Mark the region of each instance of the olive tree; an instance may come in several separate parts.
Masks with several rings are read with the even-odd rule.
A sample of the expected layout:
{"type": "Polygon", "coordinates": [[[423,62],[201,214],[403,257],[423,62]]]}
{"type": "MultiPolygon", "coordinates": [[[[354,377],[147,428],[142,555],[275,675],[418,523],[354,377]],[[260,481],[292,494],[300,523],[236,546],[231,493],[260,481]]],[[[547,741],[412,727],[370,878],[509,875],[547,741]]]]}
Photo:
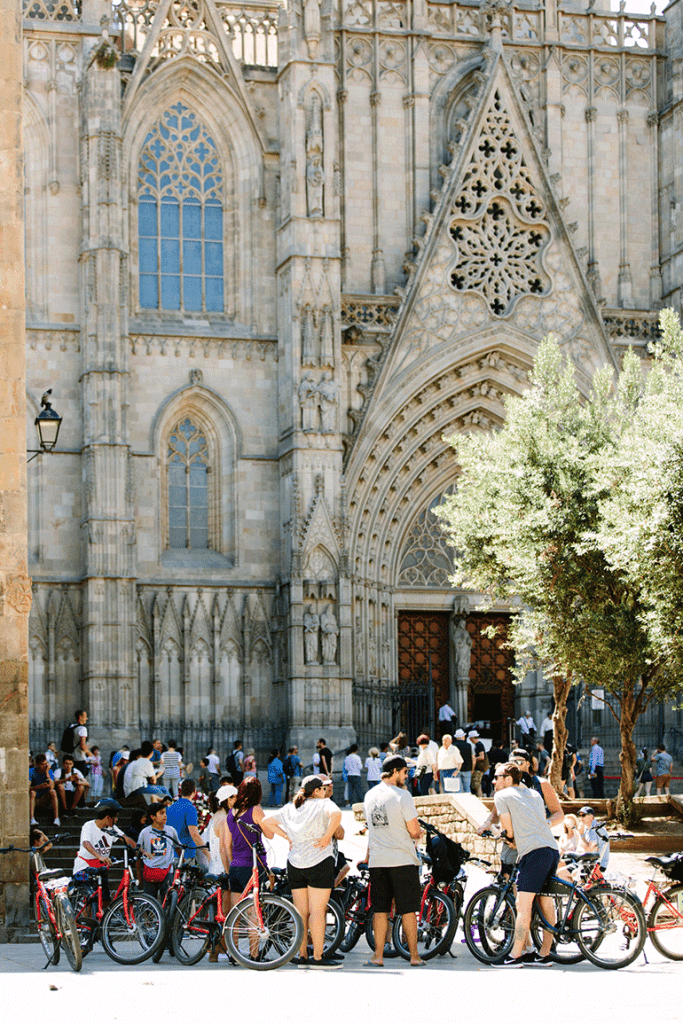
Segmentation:
{"type": "Polygon", "coordinates": [[[589,694],[600,688],[620,726],[622,771],[619,804],[622,814],[632,797],[636,754],[632,735],[637,720],[651,703],[680,693],[683,676],[683,337],[676,315],[668,309],[661,314],[662,339],[652,346],[649,370],[630,349],[618,374],[607,366],[595,372],[588,395],[578,388],[573,367],[551,336],[539,346],[528,391],[507,400],[505,422],[499,431],[451,437],[460,467],[457,493],[446,500],[439,513],[447,536],[459,553],[455,582],[513,606],[509,639],[516,652],[516,675],[521,679],[530,667],[541,667],[554,682],[556,705],[553,721],[557,741],[551,773],[557,783],[567,734],[564,721],[570,685],[581,680],[589,694]]]}

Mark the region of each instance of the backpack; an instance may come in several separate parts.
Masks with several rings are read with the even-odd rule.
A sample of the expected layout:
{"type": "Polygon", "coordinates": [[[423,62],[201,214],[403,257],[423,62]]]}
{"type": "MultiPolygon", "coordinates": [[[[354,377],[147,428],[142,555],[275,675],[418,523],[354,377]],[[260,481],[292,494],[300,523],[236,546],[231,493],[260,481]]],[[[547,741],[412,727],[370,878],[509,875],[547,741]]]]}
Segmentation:
{"type": "Polygon", "coordinates": [[[73,723],[66,727],[62,735],[60,746],[61,751],[65,754],[73,754],[75,747],[75,742],[74,731],[77,726],[77,723],[73,723]]]}
{"type": "Polygon", "coordinates": [[[226,759],[226,768],[229,775],[233,776],[238,773],[239,769],[235,751],[231,752],[226,759]]]}
{"type": "Polygon", "coordinates": [[[293,777],[294,773],[294,767],[291,756],[288,755],[285,759],[283,763],[283,772],[286,777],[293,777]]]}
{"type": "Polygon", "coordinates": [[[574,771],[575,777],[579,775],[583,770],[583,764],[581,759],[577,756],[577,760],[574,766],[574,771]]]}

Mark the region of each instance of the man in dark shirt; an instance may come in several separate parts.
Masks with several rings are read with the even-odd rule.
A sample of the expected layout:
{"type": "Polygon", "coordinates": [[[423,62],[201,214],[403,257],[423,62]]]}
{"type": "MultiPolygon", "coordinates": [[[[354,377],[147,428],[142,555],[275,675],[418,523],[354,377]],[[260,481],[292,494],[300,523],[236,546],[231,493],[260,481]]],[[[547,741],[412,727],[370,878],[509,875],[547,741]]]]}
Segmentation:
{"type": "Polygon", "coordinates": [[[316,748],[320,758],[319,773],[326,776],[332,777],[333,763],[333,756],[332,751],[327,747],[325,738],[321,738],[317,741],[316,748]]]}
{"type": "Polygon", "coordinates": [[[470,793],[471,789],[472,763],[472,745],[466,741],[465,734],[462,729],[458,729],[455,734],[453,743],[458,749],[463,759],[463,763],[461,767],[459,777],[461,781],[461,791],[465,793],[470,793]]]}
{"type": "Polygon", "coordinates": [[[30,812],[32,825],[37,824],[34,815],[36,807],[48,805],[52,808],[54,822],[58,827],[60,823],[58,813],[58,801],[52,773],[49,769],[46,754],[36,754],[34,765],[29,774],[30,782],[30,812]]]}

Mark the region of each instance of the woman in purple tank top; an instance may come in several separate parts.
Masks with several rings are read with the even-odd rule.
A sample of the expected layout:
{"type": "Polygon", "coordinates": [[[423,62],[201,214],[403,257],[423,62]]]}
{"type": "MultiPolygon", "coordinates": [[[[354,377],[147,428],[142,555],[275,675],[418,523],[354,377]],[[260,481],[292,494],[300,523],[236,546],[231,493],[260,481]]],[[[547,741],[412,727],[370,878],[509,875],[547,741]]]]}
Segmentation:
{"type": "Polygon", "coordinates": [[[260,781],[254,777],[248,777],[243,780],[239,787],[234,805],[227,815],[227,845],[230,862],[229,877],[232,906],[237,903],[251,876],[253,864],[253,847],[256,846],[260,874],[264,877],[267,870],[266,852],[261,839],[262,832],[269,840],[275,833],[269,828],[262,828],[264,813],[260,805],[262,790],[260,781]]]}

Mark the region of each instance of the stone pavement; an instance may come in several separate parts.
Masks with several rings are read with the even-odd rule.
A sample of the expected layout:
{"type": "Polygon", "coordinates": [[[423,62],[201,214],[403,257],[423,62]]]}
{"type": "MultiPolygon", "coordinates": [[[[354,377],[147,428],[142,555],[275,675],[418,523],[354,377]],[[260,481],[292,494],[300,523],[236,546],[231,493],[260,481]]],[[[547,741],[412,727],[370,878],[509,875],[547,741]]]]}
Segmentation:
{"type": "MultiPolygon", "coordinates": [[[[363,938],[345,960],[343,970],[331,972],[304,972],[291,967],[264,973],[233,967],[226,963],[210,964],[206,958],[194,968],[182,967],[166,955],[158,966],[150,963],[128,968],[115,965],[99,947],[86,958],[81,974],[74,975],[63,958],[60,965],[43,970],[44,956],[40,945],[0,945],[0,965],[3,1018],[68,1024],[81,1015],[94,1016],[98,1024],[124,1024],[152,1020],[157,1024],[211,1018],[216,1014],[244,1024],[249,1018],[276,1019],[279,1024],[325,1024],[373,1022],[399,1015],[402,1021],[419,1022],[442,1015],[514,1021],[537,1016],[584,1018],[590,1007],[590,1020],[628,1024],[656,1016],[659,1024],[680,1020],[680,995],[683,965],[662,958],[648,942],[645,953],[635,964],[618,972],[602,971],[586,963],[564,968],[505,970],[484,967],[469,954],[459,930],[452,947],[453,956],[439,957],[417,970],[401,960],[387,961],[384,971],[364,966],[370,953],[363,938]]],[[[349,812],[343,812],[348,834],[343,847],[356,861],[365,855],[365,842],[349,812]]],[[[617,854],[613,856],[615,870],[642,880],[648,875],[640,858],[617,854]]],[[[481,870],[469,869],[468,897],[489,880],[481,870]]],[[[273,851],[278,862],[284,861],[284,843],[273,851]]]]}

